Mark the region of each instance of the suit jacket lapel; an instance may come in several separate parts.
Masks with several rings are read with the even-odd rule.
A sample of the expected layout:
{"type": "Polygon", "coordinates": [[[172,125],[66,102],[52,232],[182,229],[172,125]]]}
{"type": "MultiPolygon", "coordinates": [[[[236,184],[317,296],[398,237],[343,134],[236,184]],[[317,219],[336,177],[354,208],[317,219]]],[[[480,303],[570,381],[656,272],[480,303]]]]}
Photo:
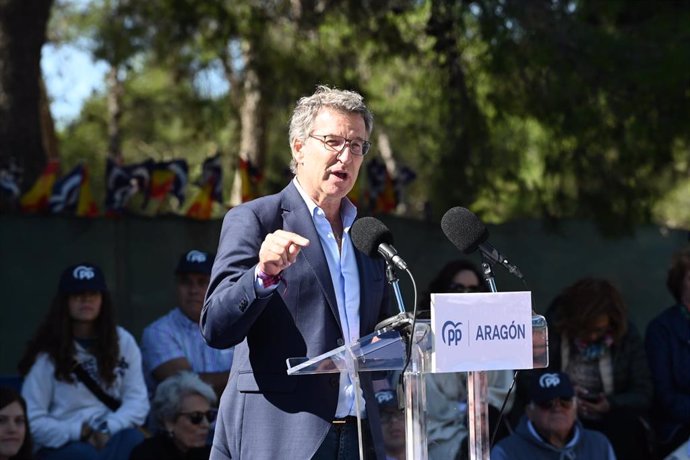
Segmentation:
{"type": "Polygon", "coordinates": [[[283,190],[283,213],[284,229],[298,234],[310,240],[310,245],[302,249],[301,254],[309,265],[320,287],[342,332],[341,322],[329,269],[321,243],[308,208],[292,182],[283,190]]]}

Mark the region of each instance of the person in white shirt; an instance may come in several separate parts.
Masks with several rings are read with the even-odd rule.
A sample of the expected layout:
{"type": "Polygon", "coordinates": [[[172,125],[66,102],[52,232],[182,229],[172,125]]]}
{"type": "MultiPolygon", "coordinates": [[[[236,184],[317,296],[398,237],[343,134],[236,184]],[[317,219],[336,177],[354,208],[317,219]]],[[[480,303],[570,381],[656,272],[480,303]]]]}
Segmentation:
{"type": "Polygon", "coordinates": [[[29,344],[18,366],[24,378],[22,394],[26,401],[31,430],[39,460],[127,459],[133,447],[143,440],[143,434],[136,428],[144,422],[150,408],[142,372],[140,351],[132,335],[114,323],[113,307],[103,274],[99,267],[89,263],[82,263],[65,269],[60,279],[58,291],[46,316],[29,344]]]}
{"type": "Polygon", "coordinates": [[[181,255],[175,270],[175,281],[178,306],[146,327],[142,335],[141,346],[145,378],[151,399],[159,383],[181,371],[191,371],[199,375],[202,380],[212,386],[219,398],[226,385],[233,358],[233,348],[215,349],[206,344],[199,330],[199,321],[206,291],[208,287],[214,254],[195,249],[192,249],[181,255]]]}

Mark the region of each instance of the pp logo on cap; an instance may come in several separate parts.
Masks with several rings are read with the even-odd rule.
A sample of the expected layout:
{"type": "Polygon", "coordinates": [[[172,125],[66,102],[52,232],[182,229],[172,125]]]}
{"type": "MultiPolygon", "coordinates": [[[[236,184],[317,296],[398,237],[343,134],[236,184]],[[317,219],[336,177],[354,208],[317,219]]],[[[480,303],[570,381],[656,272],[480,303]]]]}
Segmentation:
{"type": "Polygon", "coordinates": [[[193,251],[188,252],[186,256],[186,260],[191,263],[202,263],[206,262],[207,257],[205,253],[195,250],[191,250],[193,251]]]}
{"type": "Polygon", "coordinates": [[[94,268],[89,266],[80,265],[74,268],[72,273],[74,279],[81,280],[90,280],[95,277],[94,268]]]}
{"type": "Polygon", "coordinates": [[[543,388],[555,387],[559,386],[561,382],[558,374],[554,373],[544,373],[539,379],[539,386],[543,388]]]}
{"type": "Polygon", "coordinates": [[[377,403],[382,404],[394,401],[394,395],[392,391],[381,391],[376,394],[377,403]]]}

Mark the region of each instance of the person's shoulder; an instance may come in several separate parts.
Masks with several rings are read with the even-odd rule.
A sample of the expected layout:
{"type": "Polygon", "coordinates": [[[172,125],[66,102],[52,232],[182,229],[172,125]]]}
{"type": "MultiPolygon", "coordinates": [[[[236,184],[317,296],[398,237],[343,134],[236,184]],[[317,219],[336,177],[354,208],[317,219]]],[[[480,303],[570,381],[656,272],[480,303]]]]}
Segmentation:
{"type": "Polygon", "coordinates": [[[666,334],[679,329],[685,327],[686,323],[677,304],[663,310],[649,321],[646,327],[645,335],[647,336],[651,333],[662,334],[666,334]]]}
{"type": "Polygon", "coordinates": [[[679,306],[677,304],[672,306],[668,307],[663,310],[650,320],[650,324],[658,324],[663,323],[674,322],[682,317],[679,306]]]}
{"type": "Polygon", "coordinates": [[[146,326],[143,333],[144,337],[145,337],[150,333],[158,331],[164,328],[169,328],[172,323],[173,323],[178,311],[178,308],[174,308],[163,315],[157,318],[146,326]]]}
{"type": "Polygon", "coordinates": [[[601,432],[594,430],[584,428],[580,427],[581,431],[582,442],[595,446],[610,447],[611,445],[609,439],[601,432]]]}
{"type": "Polygon", "coordinates": [[[136,341],[133,335],[127,330],[121,326],[117,325],[116,328],[120,345],[123,346],[132,346],[130,345],[138,346],[136,341]]]}

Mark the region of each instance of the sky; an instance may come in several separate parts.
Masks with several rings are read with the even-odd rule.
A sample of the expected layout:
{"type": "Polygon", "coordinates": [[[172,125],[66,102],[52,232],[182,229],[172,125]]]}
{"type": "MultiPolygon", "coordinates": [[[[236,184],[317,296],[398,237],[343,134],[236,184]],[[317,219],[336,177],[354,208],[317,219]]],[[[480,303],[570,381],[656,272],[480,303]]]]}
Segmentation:
{"type": "Polygon", "coordinates": [[[57,126],[64,126],[79,115],[83,102],[95,91],[103,91],[105,83],[105,75],[107,71],[107,65],[103,62],[95,62],[87,53],[72,45],[64,45],[57,47],[51,44],[45,44],[42,51],[41,65],[49,95],[51,99],[51,110],[57,126]]]}
{"type": "MultiPolygon", "coordinates": [[[[77,118],[86,99],[95,92],[99,93],[105,90],[105,77],[108,67],[104,61],[94,61],[88,52],[74,45],[62,45],[58,47],[48,42],[42,49],[41,65],[49,96],[51,100],[51,110],[55,123],[58,128],[64,127],[71,121],[77,118]]],[[[223,71],[220,65],[213,65],[206,70],[199,73],[196,78],[195,85],[200,94],[209,97],[220,97],[227,93],[229,86],[223,75],[223,71]]]]}

